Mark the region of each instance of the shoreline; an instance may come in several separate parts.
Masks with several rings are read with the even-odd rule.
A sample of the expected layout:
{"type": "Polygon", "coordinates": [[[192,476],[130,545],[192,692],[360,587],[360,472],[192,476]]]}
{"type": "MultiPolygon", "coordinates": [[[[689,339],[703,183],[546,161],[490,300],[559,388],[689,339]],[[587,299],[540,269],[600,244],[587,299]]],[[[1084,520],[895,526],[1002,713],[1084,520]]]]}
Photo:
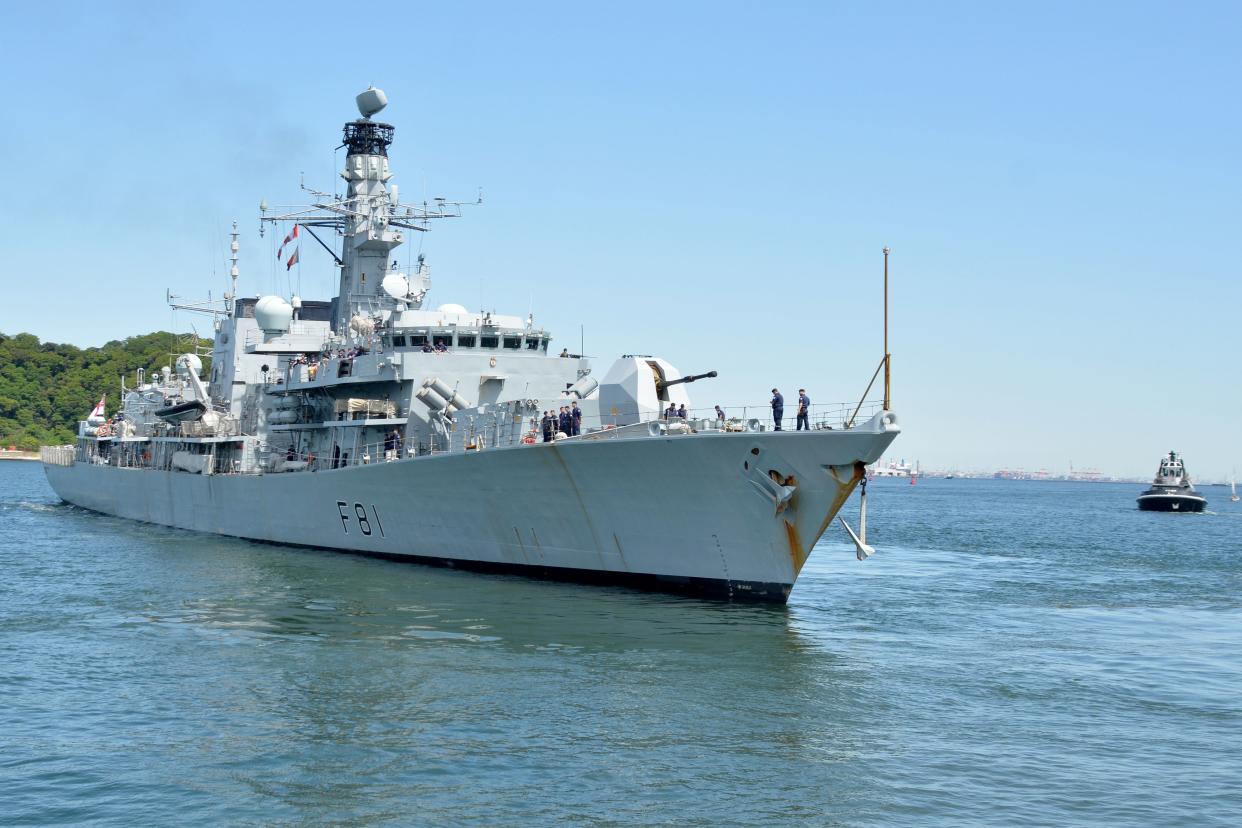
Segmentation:
{"type": "Polygon", "coordinates": [[[19,461],[37,461],[39,458],[39,452],[21,451],[0,451],[0,461],[8,460],[19,461]]]}

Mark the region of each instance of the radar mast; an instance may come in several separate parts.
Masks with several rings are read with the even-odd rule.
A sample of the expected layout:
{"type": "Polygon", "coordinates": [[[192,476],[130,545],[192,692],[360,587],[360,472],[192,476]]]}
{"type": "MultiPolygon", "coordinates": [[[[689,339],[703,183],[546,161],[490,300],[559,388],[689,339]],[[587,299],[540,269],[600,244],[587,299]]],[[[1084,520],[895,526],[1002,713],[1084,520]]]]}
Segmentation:
{"type": "Polygon", "coordinates": [[[260,206],[262,222],[293,222],[303,227],[327,248],[311,228],[332,227],[342,236],[341,254],[334,257],[341,272],[333,327],[338,333],[347,330],[350,319],[356,314],[371,315],[380,311],[420,307],[430,281],[420,263],[420,273],[408,277],[400,272],[391,252],[406,240],[402,230],[427,231],[431,219],[459,217],[462,203],[436,199],[433,207],[400,205],[396,185],[387,186],[392,177],[387,150],[393,142],[395,127],[371,119],[388,104],[384,91],[371,87],[355,98],[361,117],[344,125],[342,147],[348,148],[344,170],[339,174],[348,184],[343,198],[304,187],[315,199],[311,206],[279,208],[270,215],[265,202],[260,206]],[[393,296],[391,286],[404,283],[410,287],[406,296],[393,296]]]}

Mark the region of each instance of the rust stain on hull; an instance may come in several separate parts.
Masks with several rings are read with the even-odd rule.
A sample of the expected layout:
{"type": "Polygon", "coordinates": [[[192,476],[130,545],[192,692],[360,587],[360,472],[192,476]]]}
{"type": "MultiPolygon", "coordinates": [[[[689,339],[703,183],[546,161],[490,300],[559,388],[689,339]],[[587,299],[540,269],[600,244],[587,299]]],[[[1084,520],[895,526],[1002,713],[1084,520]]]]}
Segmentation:
{"type": "Polygon", "coordinates": [[[785,529],[795,577],[799,574],[809,555],[809,550],[805,550],[796,527],[791,521],[785,519],[783,522],[785,529]]]}
{"type": "Polygon", "coordinates": [[[844,505],[860,481],[865,478],[866,468],[865,464],[860,461],[854,463],[852,476],[847,480],[842,481],[833,474],[839,483],[837,495],[832,502],[815,536],[817,540],[824,534],[828,526],[844,505]]]}
{"type": "MultiPolygon", "coordinates": [[[[864,479],[866,468],[862,461],[854,462],[849,478],[843,478],[837,474],[836,467],[827,469],[838,485],[836,495],[826,511],[825,517],[815,533],[812,545],[824,534],[832,520],[844,505],[860,481],[864,479]]],[[[799,575],[812,549],[802,544],[801,535],[795,524],[786,518],[783,521],[795,576],[799,575]]]]}

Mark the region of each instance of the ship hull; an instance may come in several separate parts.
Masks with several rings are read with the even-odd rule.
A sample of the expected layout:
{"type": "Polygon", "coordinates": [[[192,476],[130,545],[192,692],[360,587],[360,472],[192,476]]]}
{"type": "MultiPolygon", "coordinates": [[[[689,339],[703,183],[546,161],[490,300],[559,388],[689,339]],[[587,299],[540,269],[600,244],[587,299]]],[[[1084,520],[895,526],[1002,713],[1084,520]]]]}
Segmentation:
{"type": "Polygon", "coordinates": [[[1198,513],[1204,511],[1207,501],[1201,496],[1190,494],[1175,494],[1159,493],[1145,493],[1139,496],[1137,500],[1139,509],[1145,511],[1180,512],[1198,513]]]}
{"type": "Polygon", "coordinates": [[[82,463],[44,465],[50,485],[64,501],[101,513],[195,531],[468,569],[749,600],[785,602],[810,551],[863,475],[863,466],[878,459],[900,429],[871,430],[690,435],[640,439],[578,440],[413,459],[333,470],[257,475],[207,475],[82,463]],[[778,476],[794,482],[790,488],[774,487],[768,480],[778,476]]]}

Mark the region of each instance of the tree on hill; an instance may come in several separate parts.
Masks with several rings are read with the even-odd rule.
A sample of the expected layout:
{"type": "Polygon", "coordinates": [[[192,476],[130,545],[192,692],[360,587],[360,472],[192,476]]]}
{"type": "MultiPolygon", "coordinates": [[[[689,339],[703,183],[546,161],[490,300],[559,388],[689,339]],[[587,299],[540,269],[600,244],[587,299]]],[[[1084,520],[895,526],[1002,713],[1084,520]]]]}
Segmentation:
{"type": "Polygon", "coordinates": [[[42,343],[28,332],[10,336],[0,333],[0,445],[33,450],[40,445],[70,443],[76,438],[78,420],[83,420],[105,392],[109,397],[109,413],[119,406],[120,377],[133,387],[137,368],[145,368],[149,377],[171,363],[176,355],[211,344],[211,340],[162,332],[108,342],[103,347],[80,349],[70,344],[42,343]]]}

